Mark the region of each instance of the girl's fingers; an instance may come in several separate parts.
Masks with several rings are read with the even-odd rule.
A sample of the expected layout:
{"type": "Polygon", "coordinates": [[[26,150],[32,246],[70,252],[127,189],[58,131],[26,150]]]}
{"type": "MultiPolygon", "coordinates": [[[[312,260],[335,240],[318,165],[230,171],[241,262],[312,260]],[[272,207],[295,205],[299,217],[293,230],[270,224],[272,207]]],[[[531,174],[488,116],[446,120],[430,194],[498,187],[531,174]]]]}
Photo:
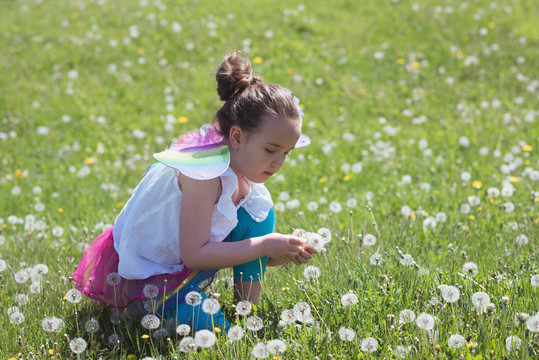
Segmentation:
{"type": "Polygon", "coordinates": [[[305,244],[304,243],[303,239],[302,239],[298,237],[292,236],[288,236],[288,240],[289,244],[301,245],[305,244]]]}
{"type": "Polygon", "coordinates": [[[301,264],[296,258],[295,256],[292,260],[294,264],[300,266],[298,265],[302,265],[301,264]]]}

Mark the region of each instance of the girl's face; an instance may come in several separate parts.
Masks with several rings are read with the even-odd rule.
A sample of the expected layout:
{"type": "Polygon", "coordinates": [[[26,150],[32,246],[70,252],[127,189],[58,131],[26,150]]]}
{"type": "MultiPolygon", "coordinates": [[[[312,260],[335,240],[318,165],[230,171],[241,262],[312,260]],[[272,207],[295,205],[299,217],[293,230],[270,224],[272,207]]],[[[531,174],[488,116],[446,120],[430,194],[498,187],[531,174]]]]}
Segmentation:
{"type": "Polygon", "coordinates": [[[288,154],[294,147],[301,133],[301,120],[265,118],[262,122],[261,126],[251,132],[246,132],[237,126],[231,127],[229,139],[230,143],[231,159],[230,166],[238,176],[243,175],[249,180],[255,183],[263,183],[280,170],[288,154]]]}

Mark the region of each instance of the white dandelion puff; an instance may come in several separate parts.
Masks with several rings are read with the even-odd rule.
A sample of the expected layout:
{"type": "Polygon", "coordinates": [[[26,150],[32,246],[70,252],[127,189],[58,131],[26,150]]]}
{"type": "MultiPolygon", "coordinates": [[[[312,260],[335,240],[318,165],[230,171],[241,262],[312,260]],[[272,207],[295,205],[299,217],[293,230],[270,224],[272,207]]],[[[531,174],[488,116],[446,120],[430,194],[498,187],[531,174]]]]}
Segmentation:
{"type": "Polygon", "coordinates": [[[375,236],[371,234],[366,234],[363,238],[363,245],[367,246],[371,246],[375,245],[377,240],[375,236]]]}
{"type": "Polygon", "coordinates": [[[213,315],[218,313],[220,309],[221,306],[218,300],[210,298],[208,298],[203,301],[202,306],[202,310],[207,314],[213,315]]]}
{"type": "Polygon", "coordinates": [[[48,269],[47,265],[43,264],[38,264],[33,267],[34,271],[38,274],[43,275],[48,273],[48,269]]]}
{"type": "Polygon", "coordinates": [[[237,305],[236,304],[236,309],[237,313],[241,316],[245,316],[249,315],[252,310],[252,305],[250,301],[239,301],[237,305]]]}
{"type": "Polygon", "coordinates": [[[94,333],[98,332],[100,328],[99,323],[97,320],[92,317],[91,319],[86,322],[85,327],[86,331],[89,333],[94,333]]]}
{"type": "Polygon", "coordinates": [[[539,287],[539,275],[533,275],[532,277],[531,275],[530,281],[531,285],[535,287],[539,287]]]}
{"type": "Polygon", "coordinates": [[[144,296],[150,299],[152,299],[156,297],[158,295],[159,291],[158,287],[156,285],[152,284],[146,284],[143,289],[143,292],[144,296]]]}
{"type": "Polygon", "coordinates": [[[41,325],[44,331],[51,332],[58,332],[62,330],[65,324],[63,320],[55,317],[54,316],[52,317],[45,317],[42,321],[41,325]]]}
{"type": "Polygon", "coordinates": [[[260,317],[256,316],[251,316],[246,319],[246,323],[245,323],[248,330],[253,331],[257,331],[263,328],[263,321],[260,317]]]}
{"type": "Polygon", "coordinates": [[[396,351],[398,357],[403,359],[407,357],[411,353],[412,349],[411,346],[398,345],[396,351]]]}
{"type": "Polygon", "coordinates": [[[162,329],[157,329],[157,330],[153,332],[152,337],[156,340],[165,340],[168,336],[168,329],[164,328],[160,328],[162,329]]]}
{"type": "Polygon", "coordinates": [[[196,344],[200,347],[210,347],[214,345],[216,340],[216,338],[215,334],[211,331],[204,329],[196,332],[194,338],[196,344]]]}
{"type": "Polygon", "coordinates": [[[78,290],[74,288],[69,290],[68,290],[66,294],[66,300],[71,303],[79,303],[82,299],[82,293],[78,290]]]}
{"type": "Polygon", "coordinates": [[[294,306],[293,311],[295,317],[299,320],[310,315],[311,311],[310,305],[308,303],[304,302],[299,302],[294,306]]]}
{"type": "Polygon", "coordinates": [[[539,332],[539,316],[537,315],[533,316],[532,316],[527,319],[526,324],[527,329],[532,332],[539,332]]]}
{"type": "Polygon", "coordinates": [[[381,264],[383,259],[381,254],[377,252],[370,257],[369,261],[371,265],[376,266],[380,265],[381,264]]]}
{"type": "Polygon", "coordinates": [[[342,206],[339,202],[335,201],[331,201],[333,202],[330,202],[329,207],[330,211],[336,213],[340,213],[342,210],[342,206]]]}
{"type": "Polygon", "coordinates": [[[114,333],[115,334],[111,334],[107,339],[107,343],[108,341],[109,346],[114,347],[118,345],[119,345],[120,339],[118,335],[114,333]]]}
{"type": "Polygon", "coordinates": [[[179,350],[182,352],[186,353],[196,351],[198,347],[193,337],[185,337],[180,341],[179,346],[179,350]]]}
{"type": "Polygon", "coordinates": [[[343,341],[350,341],[354,340],[355,336],[355,332],[353,329],[345,327],[341,327],[338,332],[339,336],[339,338],[343,341]]]}
{"type": "Polygon", "coordinates": [[[16,325],[20,324],[24,322],[25,318],[24,314],[19,312],[15,312],[9,315],[10,321],[11,323],[16,325]]]}
{"type": "Polygon", "coordinates": [[[324,238],[319,234],[310,232],[306,232],[301,235],[301,236],[306,242],[309,246],[317,251],[321,251],[323,249],[326,242],[324,238]]]}
{"type": "Polygon", "coordinates": [[[517,313],[516,313],[513,318],[513,321],[516,326],[519,326],[526,323],[526,322],[530,316],[529,314],[521,312],[517,313]]]}
{"type": "Polygon", "coordinates": [[[7,267],[7,262],[6,264],[5,260],[0,259],[0,272],[4,271],[7,267]]]}
{"type": "Polygon", "coordinates": [[[268,356],[268,352],[264,343],[260,342],[253,347],[251,354],[256,358],[265,358],[268,356]]]}
{"type": "Polygon", "coordinates": [[[404,254],[400,260],[399,259],[400,264],[401,264],[405,266],[411,266],[415,263],[413,259],[412,255],[408,254],[404,254]]]}
{"type": "Polygon", "coordinates": [[[461,335],[457,334],[454,334],[450,336],[447,342],[447,344],[449,348],[458,349],[464,345],[466,344],[466,342],[465,338],[461,335]]]}
{"type": "Polygon", "coordinates": [[[307,266],[304,270],[304,276],[307,280],[311,280],[316,279],[320,276],[321,272],[319,268],[315,266],[307,266]]]}
{"type": "Polygon", "coordinates": [[[434,328],[435,322],[434,318],[432,315],[425,313],[421,313],[416,319],[416,323],[418,327],[424,330],[430,330],[434,328]]]}
{"type": "Polygon", "coordinates": [[[81,338],[75,338],[71,340],[69,344],[71,351],[76,354],[80,354],[86,350],[87,346],[87,344],[85,340],[81,338]]]}
{"type": "Polygon", "coordinates": [[[107,273],[106,279],[107,283],[111,286],[115,286],[119,284],[121,280],[121,276],[116,272],[112,272],[108,274],[107,273]]]}
{"type": "Polygon", "coordinates": [[[468,276],[473,277],[477,276],[478,272],[478,267],[475,263],[471,262],[468,262],[463,265],[463,272],[468,276]]]}
{"type": "Polygon", "coordinates": [[[517,236],[515,240],[515,243],[520,246],[523,246],[528,244],[529,240],[527,236],[523,234],[521,234],[517,236]]]}
{"type": "Polygon", "coordinates": [[[442,297],[445,301],[449,303],[453,303],[457,301],[460,297],[460,292],[458,288],[454,286],[445,286],[441,291],[442,297]]]}
{"type": "Polygon", "coordinates": [[[25,294],[17,294],[15,297],[15,299],[19,306],[20,305],[26,305],[29,301],[29,299],[27,295],[25,294]]]}
{"type": "Polygon", "coordinates": [[[323,238],[325,242],[326,243],[330,242],[332,237],[331,232],[328,228],[321,228],[316,232],[323,238]]]}
{"type": "Polygon", "coordinates": [[[416,314],[411,310],[407,309],[403,309],[399,314],[399,322],[400,324],[404,324],[413,322],[416,318],[416,314]]]}
{"type": "Polygon", "coordinates": [[[510,336],[506,338],[505,342],[507,351],[510,352],[520,350],[521,346],[521,340],[519,337],[515,336],[510,336]]]}
{"type": "Polygon", "coordinates": [[[150,330],[158,328],[160,324],[160,320],[157,316],[150,314],[144,316],[141,320],[141,325],[146,329],[150,329],[150,330]]]}
{"type": "Polygon", "coordinates": [[[237,341],[243,338],[244,334],[244,331],[242,327],[237,325],[236,326],[232,326],[228,331],[228,338],[233,341],[237,341]]]}
{"type": "Polygon", "coordinates": [[[187,293],[185,297],[185,302],[190,305],[194,307],[200,305],[202,301],[202,297],[199,292],[194,291],[190,291],[192,292],[187,293]]]}
{"type": "Polygon", "coordinates": [[[296,321],[296,318],[293,311],[288,309],[286,309],[282,311],[281,316],[282,321],[283,321],[288,324],[293,323],[296,321]]]}
{"type": "Polygon", "coordinates": [[[28,281],[29,277],[26,271],[24,270],[20,270],[20,271],[14,274],[15,281],[18,283],[24,283],[28,281]]]}
{"type": "Polygon", "coordinates": [[[271,354],[276,355],[281,355],[285,352],[286,348],[286,344],[281,340],[277,339],[273,340],[272,340],[267,343],[266,348],[271,354]]]}
{"type": "Polygon", "coordinates": [[[179,324],[176,329],[176,333],[181,336],[185,336],[189,334],[191,330],[190,326],[186,324],[179,324]]]}
{"type": "Polygon", "coordinates": [[[374,338],[370,337],[366,337],[368,338],[363,339],[361,345],[361,351],[364,352],[372,353],[376,351],[378,348],[378,341],[374,338]]]}
{"type": "Polygon", "coordinates": [[[473,294],[471,299],[473,304],[476,309],[477,312],[482,313],[484,312],[491,301],[490,297],[487,293],[483,292],[477,292],[473,294]]]}
{"type": "Polygon", "coordinates": [[[7,309],[7,311],[8,316],[9,316],[14,313],[20,312],[20,309],[16,306],[14,306],[7,309]]]}
{"type": "Polygon", "coordinates": [[[357,295],[350,290],[347,294],[344,294],[341,298],[341,302],[343,306],[348,307],[354,305],[358,303],[358,299],[357,295]]]}

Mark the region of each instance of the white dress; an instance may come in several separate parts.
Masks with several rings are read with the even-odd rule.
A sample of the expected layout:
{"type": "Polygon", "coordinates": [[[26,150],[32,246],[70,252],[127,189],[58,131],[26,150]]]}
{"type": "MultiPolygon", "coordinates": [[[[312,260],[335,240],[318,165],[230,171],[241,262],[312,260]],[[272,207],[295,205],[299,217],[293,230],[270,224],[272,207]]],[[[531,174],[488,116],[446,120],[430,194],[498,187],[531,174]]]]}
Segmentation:
{"type": "MultiPolygon", "coordinates": [[[[182,193],[179,188],[174,169],[162,164],[156,164],[144,177],[135,189],[130,198],[116,219],[113,230],[114,247],[119,257],[118,273],[126,279],[144,279],[154,275],[177,272],[183,270],[184,266],[180,252],[179,243],[179,224],[182,193]]],[[[238,184],[238,178],[229,167],[220,177],[222,186],[222,193],[213,210],[211,222],[211,231],[209,241],[218,242],[223,241],[227,236],[237,225],[237,211],[241,205],[255,221],[260,222],[265,220],[273,205],[270,193],[263,184],[250,183],[250,193],[236,205],[232,202],[232,196],[238,184]]]]}

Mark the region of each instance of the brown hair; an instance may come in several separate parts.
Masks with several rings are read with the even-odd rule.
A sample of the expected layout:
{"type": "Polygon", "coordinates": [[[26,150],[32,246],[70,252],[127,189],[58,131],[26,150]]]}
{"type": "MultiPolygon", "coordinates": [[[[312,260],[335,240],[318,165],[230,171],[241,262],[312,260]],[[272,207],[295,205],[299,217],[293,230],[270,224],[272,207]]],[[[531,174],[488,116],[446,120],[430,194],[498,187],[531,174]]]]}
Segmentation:
{"type": "Polygon", "coordinates": [[[245,131],[253,131],[261,125],[263,117],[274,118],[301,119],[299,111],[294,101],[294,97],[291,91],[277,84],[267,84],[263,82],[262,78],[252,73],[251,65],[248,60],[236,54],[226,55],[216,72],[217,92],[221,100],[226,102],[216,114],[217,120],[221,134],[228,138],[229,132],[232,126],[236,125],[245,131]]]}

